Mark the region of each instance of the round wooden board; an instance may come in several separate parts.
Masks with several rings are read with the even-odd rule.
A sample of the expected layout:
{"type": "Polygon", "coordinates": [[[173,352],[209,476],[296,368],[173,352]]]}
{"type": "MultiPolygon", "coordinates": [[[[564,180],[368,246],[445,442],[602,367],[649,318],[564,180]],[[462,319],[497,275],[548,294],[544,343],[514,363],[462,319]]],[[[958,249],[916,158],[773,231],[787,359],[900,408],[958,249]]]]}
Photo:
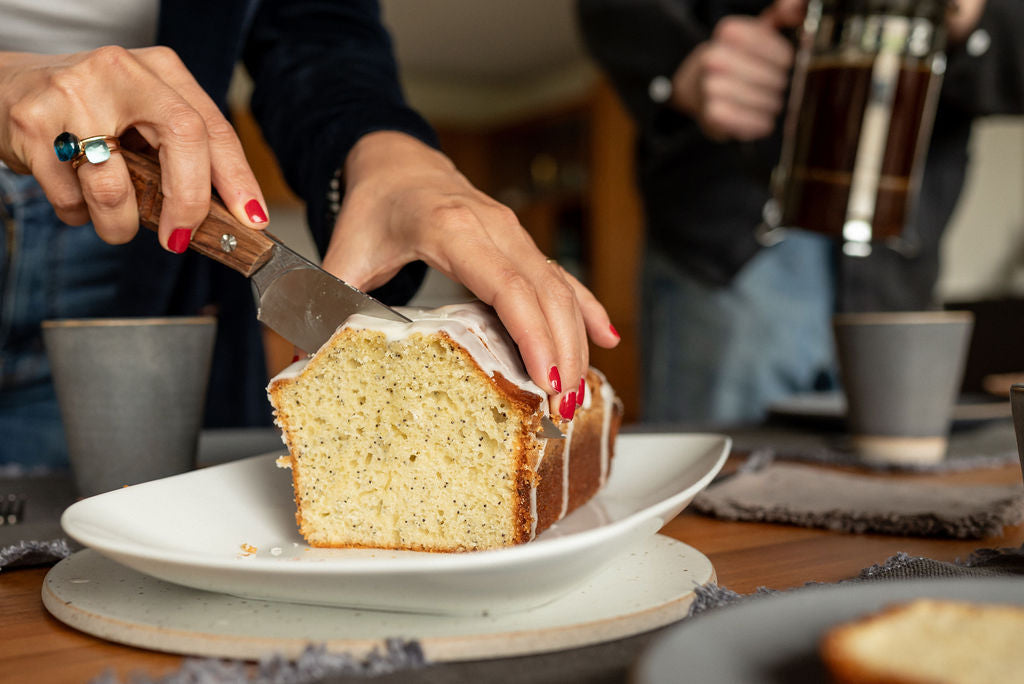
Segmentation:
{"type": "Polygon", "coordinates": [[[83,550],[58,563],[47,575],[42,590],[42,601],[51,614],[71,627],[114,642],[177,654],[223,658],[256,659],[275,653],[294,659],[310,644],[324,644],[329,651],[363,656],[375,649],[383,649],[386,638],[418,639],[427,659],[434,662],[484,659],[554,651],[614,640],[654,629],[685,617],[696,587],[715,581],[716,574],[708,558],[687,544],[657,534],[643,541],[573,591],[548,604],[531,610],[497,615],[453,616],[396,613],[251,600],[166,583],[123,566],[91,550],[83,550]]]}

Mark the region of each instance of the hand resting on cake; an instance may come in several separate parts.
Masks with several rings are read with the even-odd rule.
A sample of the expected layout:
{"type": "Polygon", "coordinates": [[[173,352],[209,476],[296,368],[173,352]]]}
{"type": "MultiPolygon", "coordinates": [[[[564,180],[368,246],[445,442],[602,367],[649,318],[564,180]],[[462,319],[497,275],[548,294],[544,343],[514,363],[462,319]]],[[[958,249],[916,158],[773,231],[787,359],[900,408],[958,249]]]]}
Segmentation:
{"type": "Polygon", "coordinates": [[[582,380],[589,365],[588,337],[602,347],[612,348],[620,341],[605,310],[590,291],[565,270],[545,258],[511,210],[474,188],[446,156],[408,135],[384,130],[362,137],[349,154],[345,167],[345,197],[323,264],[328,271],[366,291],[386,283],[404,264],[419,259],[468,287],[479,299],[493,306],[518,346],[533,382],[555,396],[553,412],[571,419],[582,380]]]}

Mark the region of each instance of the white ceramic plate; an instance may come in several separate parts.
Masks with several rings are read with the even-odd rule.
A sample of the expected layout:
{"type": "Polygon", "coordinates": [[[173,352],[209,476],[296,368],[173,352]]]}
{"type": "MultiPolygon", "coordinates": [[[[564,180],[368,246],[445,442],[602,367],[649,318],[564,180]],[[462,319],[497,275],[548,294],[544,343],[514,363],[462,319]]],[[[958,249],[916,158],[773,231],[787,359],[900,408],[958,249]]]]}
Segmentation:
{"type": "Polygon", "coordinates": [[[684,618],[698,588],[716,579],[711,562],[696,549],[659,533],[640,540],[633,550],[614,556],[606,566],[554,601],[537,608],[498,615],[437,615],[376,611],[242,599],[167,583],[123,566],[87,548],[58,563],[47,573],[42,592],[43,605],[57,618],[75,628],[101,638],[133,646],[187,655],[258,660],[274,652],[290,659],[298,659],[310,643],[322,644],[330,651],[365,657],[373,650],[385,651],[387,638],[397,636],[418,641],[427,660],[434,662],[505,657],[574,648],[642,633],[684,618]]]}
{"type": "Polygon", "coordinates": [[[1020,578],[983,578],[929,579],[905,581],[880,581],[811,587],[779,594],[751,598],[738,605],[724,607],[689,619],[661,635],[641,656],[630,680],[636,684],[676,684],[685,671],[686,680],[706,684],[765,684],[797,682],[827,682],[827,674],[818,653],[819,641],[828,629],[838,624],[876,611],[888,604],[918,597],[927,597],[1001,603],[1024,603],[1024,588],[1020,578]]]}
{"type": "Polygon", "coordinates": [[[66,509],[61,522],[65,531],[76,540],[133,569],[172,583],[248,598],[373,609],[452,614],[477,614],[523,610],[547,603],[573,588],[640,540],[655,533],[682,510],[717,475],[729,453],[730,439],[720,435],[619,435],[609,484],[592,500],[528,544],[500,550],[457,554],[439,554],[361,549],[311,549],[303,542],[295,526],[290,473],[273,465],[278,454],[269,454],[117,490],[81,501],[66,509]]]}

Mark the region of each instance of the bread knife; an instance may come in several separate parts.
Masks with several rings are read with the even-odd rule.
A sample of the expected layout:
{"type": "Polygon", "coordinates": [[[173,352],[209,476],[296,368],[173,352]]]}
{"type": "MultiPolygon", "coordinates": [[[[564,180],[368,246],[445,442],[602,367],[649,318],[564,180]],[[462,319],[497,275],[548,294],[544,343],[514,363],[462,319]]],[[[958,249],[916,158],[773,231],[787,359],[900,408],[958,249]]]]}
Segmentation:
{"type": "MultiPolygon", "coordinates": [[[[299,348],[310,353],[317,351],[349,316],[359,313],[386,319],[409,322],[408,318],[369,295],[337,278],[295,252],[267,231],[255,230],[237,221],[218,197],[212,196],[210,214],[193,233],[190,248],[235,270],[250,279],[256,302],[258,319],[299,348]]],[[[122,150],[136,194],[141,225],[156,231],[162,206],[160,165],[148,157],[130,150],[122,150]]]]}

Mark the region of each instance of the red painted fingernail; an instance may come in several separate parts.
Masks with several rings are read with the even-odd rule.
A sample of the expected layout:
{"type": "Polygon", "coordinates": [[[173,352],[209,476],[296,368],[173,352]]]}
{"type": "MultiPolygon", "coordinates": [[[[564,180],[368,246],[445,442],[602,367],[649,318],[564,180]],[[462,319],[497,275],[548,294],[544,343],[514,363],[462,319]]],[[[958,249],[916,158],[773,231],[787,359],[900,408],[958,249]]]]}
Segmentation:
{"type": "Polygon", "coordinates": [[[558,370],[556,366],[552,366],[550,370],[548,375],[549,381],[552,387],[556,393],[561,392],[561,383],[560,376],[558,370]]]}
{"type": "Polygon", "coordinates": [[[574,415],[576,407],[576,401],[575,392],[568,392],[563,398],[560,404],[559,411],[563,419],[567,420],[571,420],[574,415]]]}
{"type": "Polygon", "coordinates": [[[191,238],[191,230],[187,228],[180,228],[174,230],[170,236],[168,242],[168,249],[175,253],[180,254],[186,251],[189,245],[191,238]]]}
{"type": "Polygon", "coordinates": [[[297,362],[300,358],[301,357],[297,354],[292,358],[291,363],[293,363],[297,362]]]}
{"type": "Polygon", "coordinates": [[[251,222],[257,224],[267,223],[268,219],[266,213],[259,201],[255,199],[251,199],[245,204],[244,209],[246,214],[251,222]]]}
{"type": "Polygon", "coordinates": [[[577,406],[582,406],[584,401],[586,387],[584,378],[581,378],[576,396],[576,400],[577,406]]]}
{"type": "Polygon", "coordinates": [[[609,324],[609,328],[612,334],[619,338],[621,337],[614,326],[615,325],[609,324]]]}

